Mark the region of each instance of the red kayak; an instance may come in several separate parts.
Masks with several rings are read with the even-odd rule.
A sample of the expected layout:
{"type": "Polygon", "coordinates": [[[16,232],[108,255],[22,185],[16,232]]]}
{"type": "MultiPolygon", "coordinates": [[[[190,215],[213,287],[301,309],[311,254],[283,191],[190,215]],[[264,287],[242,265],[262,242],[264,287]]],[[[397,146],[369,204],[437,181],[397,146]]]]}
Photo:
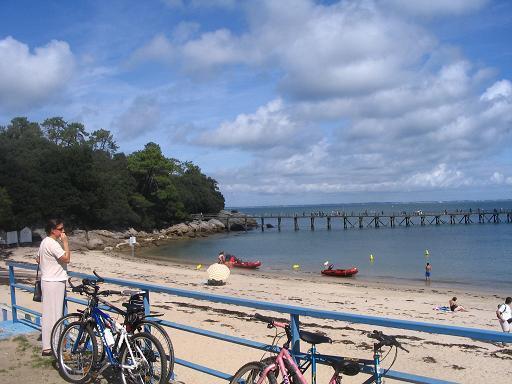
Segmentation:
{"type": "Polygon", "coordinates": [[[354,275],[358,273],[358,269],[355,267],[353,267],[349,269],[330,269],[322,270],[321,272],[323,275],[339,277],[349,277],[354,275]]]}
{"type": "Polygon", "coordinates": [[[250,269],[254,269],[258,268],[261,264],[261,262],[260,261],[250,262],[238,261],[236,261],[232,263],[233,267],[243,268],[250,269]]]}

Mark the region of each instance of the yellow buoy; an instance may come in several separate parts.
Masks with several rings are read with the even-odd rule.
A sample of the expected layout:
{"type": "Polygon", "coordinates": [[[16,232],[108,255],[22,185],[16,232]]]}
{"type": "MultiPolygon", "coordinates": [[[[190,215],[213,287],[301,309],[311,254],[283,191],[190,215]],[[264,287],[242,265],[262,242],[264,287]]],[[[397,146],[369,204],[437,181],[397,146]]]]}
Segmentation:
{"type": "Polygon", "coordinates": [[[373,264],[374,260],[374,255],[372,254],[370,254],[370,262],[372,262],[373,264]]]}
{"type": "Polygon", "coordinates": [[[293,266],[292,264],[292,268],[295,270],[296,270],[300,269],[300,265],[298,264],[294,264],[293,266]]]}
{"type": "Polygon", "coordinates": [[[198,264],[196,267],[196,270],[200,270],[202,268],[202,264],[198,264]]]}

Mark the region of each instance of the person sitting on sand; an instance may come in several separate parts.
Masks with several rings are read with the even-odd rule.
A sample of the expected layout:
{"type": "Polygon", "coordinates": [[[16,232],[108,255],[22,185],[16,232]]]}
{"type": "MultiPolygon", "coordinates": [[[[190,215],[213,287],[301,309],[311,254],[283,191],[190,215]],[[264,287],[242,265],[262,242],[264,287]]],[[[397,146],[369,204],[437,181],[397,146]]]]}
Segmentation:
{"type": "Polygon", "coordinates": [[[452,312],[461,311],[467,311],[464,307],[457,304],[457,297],[453,297],[450,301],[449,299],[449,305],[450,309],[452,312]]]}
{"type": "Polygon", "coordinates": [[[225,264],[226,259],[225,256],[224,251],[220,251],[218,257],[218,263],[221,264],[225,264]]]}

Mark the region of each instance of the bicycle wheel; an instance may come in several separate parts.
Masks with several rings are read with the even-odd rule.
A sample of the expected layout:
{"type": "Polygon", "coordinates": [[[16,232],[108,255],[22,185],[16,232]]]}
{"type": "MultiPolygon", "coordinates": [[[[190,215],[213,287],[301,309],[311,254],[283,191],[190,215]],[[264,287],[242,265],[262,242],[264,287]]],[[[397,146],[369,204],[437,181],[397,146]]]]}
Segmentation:
{"type": "Polygon", "coordinates": [[[123,367],[121,371],[123,383],[138,384],[166,384],[167,376],[165,352],[160,342],[152,335],[146,332],[140,332],[131,337],[129,341],[129,348],[124,342],[119,354],[121,367],[123,367]]]}
{"type": "MultiPolygon", "coordinates": [[[[266,365],[260,362],[250,362],[241,367],[234,375],[231,380],[229,384],[256,384],[260,378],[260,376],[266,366],[266,365]]],[[[262,383],[278,384],[273,372],[269,372],[262,383]]]]}
{"type": "Polygon", "coordinates": [[[89,325],[80,321],[71,323],[64,328],[58,343],[58,355],[59,371],[65,380],[72,383],[79,384],[84,383],[90,380],[94,368],[96,364],[98,354],[96,338],[93,331],[89,325]]]}
{"type": "Polygon", "coordinates": [[[137,331],[150,332],[161,344],[167,357],[167,378],[166,382],[169,382],[173,376],[175,360],[173,345],[169,336],[166,331],[164,327],[156,322],[149,320],[141,320],[137,325],[137,331]]]}
{"type": "Polygon", "coordinates": [[[55,359],[58,359],[57,350],[58,352],[58,343],[61,335],[63,331],[66,326],[73,322],[79,321],[82,319],[80,313],[71,313],[62,317],[57,321],[52,329],[51,336],[51,349],[55,359]]]}

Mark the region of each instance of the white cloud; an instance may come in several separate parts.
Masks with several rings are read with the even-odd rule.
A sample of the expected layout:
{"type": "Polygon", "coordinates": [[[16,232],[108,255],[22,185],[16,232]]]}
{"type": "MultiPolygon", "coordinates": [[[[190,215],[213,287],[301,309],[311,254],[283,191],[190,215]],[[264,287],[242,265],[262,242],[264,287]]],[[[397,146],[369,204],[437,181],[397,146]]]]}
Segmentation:
{"type": "Polygon", "coordinates": [[[160,107],[158,102],[154,97],[148,96],[138,96],[133,100],[129,106],[119,117],[115,119],[112,125],[117,131],[121,139],[130,140],[144,135],[150,132],[155,131],[160,120],[160,107]]]}
{"type": "Polygon", "coordinates": [[[157,61],[167,63],[171,62],[175,56],[175,50],[171,42],[162,34],[159,34],[155,36],[145,45],[136,50],[131,56],[129,61],[131,64],[135,64],[146,61],[157,61]]]}
{"type": "Polygon", "coordinates": [[[508,80],[505,79],[500,81],[495,82],[491,87],[487,88],[480,98],[482,100],[486,101],[490,101],[501,98],[508,99],[512,97],[512,83],[508,80]]]}
{"type": "Polygon", "coordinates": [[[438,15],[442,16],[453,15],[458,15],[473,12],[483,7],[489,0],[420,0],[384,0],[383,5],[392,7],[395,11],[422,16],[434,16],[438,15]]]}
{"type": "Polygon", "coordinates": [[[195,8],[232,8],[236,6],[238,0],[162,0],[164,4],[172,8],[184,8],[188,7],[195,8]]]}
{"type": "Polygon", "coordinates": [[[0,108],[8,110],[20,110],[45,103],[59,92],[65,89],[67,83],[73,75],[74,63],[74,57],[67,42],[53,40],[45,46],[36,47],[32,53],[27,45],[11,37],[0,40],[0,108]]]}
{"type": "Polygon", "coordinates": [[[199,144],[221,147],[230,147],[255,148],[279,146],[290,140],[299,127],[290,117],[285,110],[281,99],[276,99],[261,107],[254,114],[241,114],[236,117],[234,121],[222,123],[218,128],[213,131],[203,133],[197,140],[199,144]]]}
{"type": "Polygon", "coordinates": [[[419,172],[414,174],[405,181],[406,186],[425,188],[423,187],[438,188],[452,188],[461,186],[471,184],[471,181],[465,177],[464,173],[455,169],[450,169],[447,164],[441,163],[432,170],[425,172],[419,172]]]}

